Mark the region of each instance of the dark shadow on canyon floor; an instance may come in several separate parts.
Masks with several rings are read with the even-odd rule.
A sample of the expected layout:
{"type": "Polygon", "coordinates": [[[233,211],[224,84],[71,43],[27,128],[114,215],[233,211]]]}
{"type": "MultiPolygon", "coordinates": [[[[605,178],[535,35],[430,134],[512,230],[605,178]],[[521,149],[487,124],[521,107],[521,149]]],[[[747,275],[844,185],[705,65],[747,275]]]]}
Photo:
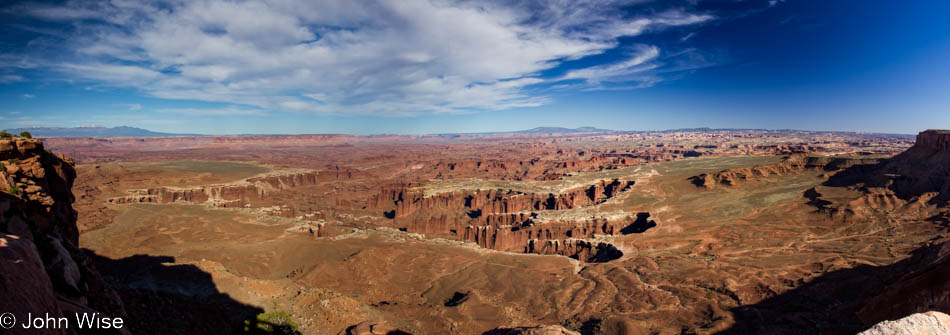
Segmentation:
{"type": "Polygon", "coordinates": [[[941,244],[937,244],[916,249],[909,257],[890,265],[880,266],[860,265],[850,268],[831,271],[821,275],[794,289],[774,296],[755,304],[741,306],[733,310],[735,317],[735,323],[730,329],[717,333],[721,335],[734,334],[854,334],[868,328],[878,321],[867,324],[858,319],[857,312],[875,297],[883,292],[885,288],[905,275],[918,270],[936,259],[941,244]]]}
{"type": "Polygon", "coordinates": [[[643,233],[649,229],[657,226],[656,222],[650,219],[649,221],[650,213],[646,212],[641,212],[637,214],[637,218],[634,222],[627,226],[621,229],[621,234],[625,235],[629,234],[638,233],[643,233]]]}
{"type": "Polygon", "coordinates": [[[125,323],[133,334],[231,334],[242,333],[244,329],[244,320],[253,320],[256,315],[265,311],[260,308],[244,304],[219,291],[215,285],[210,274],[191,264],[174,264],[174,257],[166,256],[137,255],[120,259],[112,259],[97,255],[91,250],[83,249],[93,259],[104,280],[114,287],[121,297],[128,313],[128,318],[125,323]]]}

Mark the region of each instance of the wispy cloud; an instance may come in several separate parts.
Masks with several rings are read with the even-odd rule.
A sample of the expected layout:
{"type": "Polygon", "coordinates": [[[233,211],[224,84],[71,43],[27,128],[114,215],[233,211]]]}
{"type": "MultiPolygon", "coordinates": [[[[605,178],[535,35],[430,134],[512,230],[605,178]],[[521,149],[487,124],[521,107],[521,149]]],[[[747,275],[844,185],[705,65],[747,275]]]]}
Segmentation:
{"type": "Polygon", "coordinates": [[[22,94],[22,97],[26,99],[30,99],[35,98],[35,95],[33,94],[25,93],[27,94],[22,94]]]}
{"type": "Polygon", "coordinates": [[[142,109],[142,105],[137,103],[132,103],[128,104],[121,104],[120,106],[126,107],[128,110],[129,111],[138,111],[142,109]]]}
{"type": "MultiPolygon", "coordinates": [[[[168,99],[186,99],[250,106],[260,110],[177,110],[189,115],[257,115],[262,110],[333,114],[414,115],[425,113],[466,113],[474,111],[540,106],[548,101],[544,95],[529,91],[533,86],[551,81],[540,73],[570,61],[620,47],[619,39],[677,26],[687,26],[713,20],[716,16],[682,7],[648,8],[639,13],[623,10],[643,0],[591,1],[482,2],[478,3],[420,0],[393,0],[238,2],[209,0],[164,3],[100,1],[71,1],[63,5],[31,5],[18,9],[37,19],[70,23],[77,29],[63,40],[70,57],[46,60],[47,66],[71,77],[100,85],[135,88],[151,96],[168,99]]],[[[569,71],[568,77],[591,81],[622,80],[653,65],[660,52],[657,46],[644,46],[624,62],[569,71]]],[[[44,61],[32,57],[31,64],[44,61]]]]}
{"type": "Polygon", "coordinates": [[[238,109],[234,108],[218,109],[196,109],[188,108],[186,109],[161,109],[156,111],[163,113],[170,113],[195,116],[227,116],[250,115],[254,115],[261,116],[268,114],[260,110],[238,109]]]}
{"type": "Polygon", "coordinates": [[[18,75],[6,74],[8,75],[0,75],[0,83],[9,83],[23,81],[24,79],[22,76],[18,75]]]}

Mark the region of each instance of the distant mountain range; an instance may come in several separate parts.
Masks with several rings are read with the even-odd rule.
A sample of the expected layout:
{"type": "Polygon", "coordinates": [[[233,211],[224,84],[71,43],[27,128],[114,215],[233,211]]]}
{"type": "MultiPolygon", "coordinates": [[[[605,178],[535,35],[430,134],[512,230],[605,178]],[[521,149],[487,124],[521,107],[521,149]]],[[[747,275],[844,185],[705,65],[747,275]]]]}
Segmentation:
{"type": "Polygon", "coordinates": [[[36,127],[8,129],[4,130],[15,135],[25,131],[29,132],[34,137],[48,138],[55,137],[144,137],[167,136],[201,136],[197,134],[180,134],[155,132],[148,130],[139,128],[123,126],[113,127],[107,127],[96,126],[92,127],[77,127],[73,128],[57,127],[36,127]]]}

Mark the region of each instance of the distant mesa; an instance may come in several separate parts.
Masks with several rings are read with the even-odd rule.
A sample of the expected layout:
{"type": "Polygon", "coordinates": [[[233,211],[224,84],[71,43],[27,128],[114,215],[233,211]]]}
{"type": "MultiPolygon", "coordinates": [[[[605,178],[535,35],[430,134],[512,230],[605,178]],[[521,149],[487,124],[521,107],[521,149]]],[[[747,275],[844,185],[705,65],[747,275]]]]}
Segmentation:
{"type": "Polygon", "coordinates": [[[8,129],[4,130],[10,133],[17,134],[25,131],[30,132],[32,136],[44,138],[63,137],[96,137],[100,138],[111,137],[150,137],[173,136],[202,136],[197,134],[183,134],[155,132],[148,130],[139,128],[124,126],[113,127],[93,126],[83,126],[74,128],[62,127],[35,127],[8,129]]]}

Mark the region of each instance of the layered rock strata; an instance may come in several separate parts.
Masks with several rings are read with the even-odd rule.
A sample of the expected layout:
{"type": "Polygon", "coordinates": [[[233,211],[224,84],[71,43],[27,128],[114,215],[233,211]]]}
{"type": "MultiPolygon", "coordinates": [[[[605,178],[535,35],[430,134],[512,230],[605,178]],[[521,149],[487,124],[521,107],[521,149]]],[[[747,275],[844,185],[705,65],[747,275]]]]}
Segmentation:
{"type": "Polygon", "coordinates": [[[614,197],[633,186],[634,182],[616,179],[600,181],[588,186],[572,188],[559,193],[535,193],[501,189],[483,190],[462,190],[427,195],[423,189],[409,184],[383,186],[379,193],[367,202],[367,207],[385,210],[384,215],[392,220],[393,227],[407,232],[440,235],[450,235],[460,240],[472,242],[483,248],[504,251],[541,254],[562,255],[589,262],[601,262],[619,258],[623,253],[607,242],[590,240],[599,235],[616,235],[632,232],[641,232],[656,224],[648,219],[650,213],[642,213],[635,218],[630,217],[619,219],[592,218],[579,221],[550,221],[540,222],[537,218],[538,212],[564,210],[597,205],[614,197]]]}
{"type": "Polygon", "coordinates": [[[364,176],[363,172],[348,170],[328,170],[324,171],[304,171],[284,173],[275,173],[252,177],[239,182],[224,184],[190,187],[166,187],[131,190],[127,196],[109,199],[110,203],[120,204],[137,203],[169,203],[178,202],[207,203],[217,207],[244,207],[252,203],[264,200],[272,193],[334,181],[355,179],[364,176]]]}

